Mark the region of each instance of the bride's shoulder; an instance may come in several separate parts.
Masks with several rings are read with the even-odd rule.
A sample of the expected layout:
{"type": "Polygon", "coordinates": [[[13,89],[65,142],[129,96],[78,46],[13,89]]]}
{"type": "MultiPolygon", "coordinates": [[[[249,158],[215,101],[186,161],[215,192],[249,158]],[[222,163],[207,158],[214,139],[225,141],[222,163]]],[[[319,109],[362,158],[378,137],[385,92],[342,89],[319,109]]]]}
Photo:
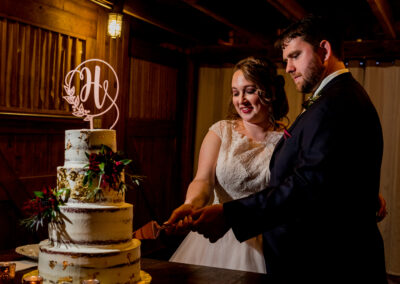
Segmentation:
{"type": "Polygon", "coordinates": [[[266,142],[267,142],[274,145],[278,143],[279,139],[280,140],[284,133],[283,130],[272,130],[274,131],[270,131],[267,137],[266,142]]]}
{"type": "Polygon", "coordinates": [[[225,137],[230,137],[234,136],[235,130],[237,126],[237,122],[234,120],[220,120],[212,125],[209,129],[210,130],[217,134],[221,139],[225,137]]]}
{"type": "Polygon", "coordinates": [[[234,120],[221,120],[213,124],[210,128],[210,130],[219,129],[220,131],[223,130],[232,129],[236,128],[236,121],[234,120]]]}

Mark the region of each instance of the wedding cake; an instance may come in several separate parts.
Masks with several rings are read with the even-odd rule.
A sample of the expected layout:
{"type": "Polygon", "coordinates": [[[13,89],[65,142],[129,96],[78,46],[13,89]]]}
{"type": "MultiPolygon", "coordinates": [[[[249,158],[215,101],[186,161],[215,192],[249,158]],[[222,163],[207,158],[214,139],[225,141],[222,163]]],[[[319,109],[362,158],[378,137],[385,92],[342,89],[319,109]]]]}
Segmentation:
{"type": "MultiPolygon", "coordinates": [[[[57,168],[57,189],[69,188],[69,200],[60,207],[60,221],[49,223],[49,239],[40,243],[39,262],[38,267],[39,273],[44,279],[44,283],[80,283],[86,279],[98,279],[102,284],[121,283],[137,283],[140,279],[140,241],[132,238],[133,205],[125,203],[124,192],[118,189],[118,184],[109,185],[96,179],[89,185],[85,179],[85,173],[87,173],[90,154],[99,153],[104,144],[116,153],[116,135],[114,130],[93,129],[95,130],[67,130],[65,134],[65,165],[57,168]],[[102,193],[88,199],[88,193],[99,185],[102,193]]],[[[124,180],[123,172],[120,172],[120,180],[124,180]]]]}

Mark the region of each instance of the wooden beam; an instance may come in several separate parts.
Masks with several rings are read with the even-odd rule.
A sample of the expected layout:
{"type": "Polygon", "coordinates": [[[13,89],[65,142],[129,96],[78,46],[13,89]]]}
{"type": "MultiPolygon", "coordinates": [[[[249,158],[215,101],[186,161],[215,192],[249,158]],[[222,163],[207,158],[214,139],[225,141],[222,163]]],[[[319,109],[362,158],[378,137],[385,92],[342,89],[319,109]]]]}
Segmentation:
{"type": "Polygon", "coordinates": [[[96,38],[96,22],[92,9],[97,6],[88,2],[92,7],[87,7],[87,4],[82,5],[78,3],[70,3],[71,1],[65,2],[69,10],[65,10],[65,6],[62,11],[56,7],[43,3],[39,1],[21,0],[17,1],[9,0],[1,0],[0,11],[0,16],[39,27],[80,38],[86,39],[87,37],[96,38]],[[76,14],[71,10],[73,9],[80,12],[80,14],[76,14]]]}
{"type": "Polygon", "coordinates": [[[281,53],[271,44],[263,47],[259,47],[251,45],[241,45],[225,46],[221,45],[207,46],[197,46],[188,50],[189,55],[195,60],[201,64],[218,65],[230,63],[231,64],[236,64],[240,60],[249,56],[266,56],[270,59],[274,61],[282,61],[281,53]]]}
{"type": "Polygon", "coordinates": [[[173,66],[174,68],[178,68],[177,64],[183,60],[184,52],[185,50],[180,51],[178,50],[171,50],[158,45],[153,43],[151,43],[135,37],[131,37],[129,46],[130,46],[129,52],[129,56],[148,61],[157,62],[157,63],[169,66],[173,66]]]}
{"type": "Polygon", "coordinates": [[[292,21],[296,21],[299,20],[304,17],[308,14],[306,10],[299,4],[298,4],[296,0],[267,0],[268,3],[273,6],[282,14],[288,19],[292,21]]]}
{"type": "Polygon", "coordinates": [[[229,27],[240,34],[241,34],[249,38],[249,40],[254,40],[254,44],[260,43],[260,45],[268,44],[269,41],[264,37],[263,36],[249,31],[233,23],[227,19],[220,15],[203,6],[199,5],[197,0],[184,0],[182,1],[194,8],[210,17],[223,24],[229,27]]]}
{"type": "Polygon", "coordinates": [[[396,39],[396,35],[395,26],[393,20],[392,14],[388,3],[387,0],[367,0],[370,6],[372,11],[378,20],[384,32],[387,37],[392,39],[396,39]]]}
{"type": "Polygon", "coordinates": [[[123,8],[123,13],[124,13],[137,19],[141,20],[150,24],[164,30],[176,35],[184,39],[194,42],[199,42],[199,40],[187,33],[182,32],[177,28],[172,26],[156,17],[151,15],[151,11],[154,11],[154,7],[152,9],[144,4],[147,1],[141,1],[141,4],[136,1],[125,1],[123,8]]]}
{"type": "Polygon", "coordinates": [[[400,58],[400,40],[377,40],[375,41],[363,41],[359,42],[355,41],[346,41],[344,44],[344,57],[347,59],[378,59],[382,60],[384,59],[388,60],[392,60],[400,58]]]}
{"type": "MultiPolygon", "coordinates": [[[[221,63],[235,63],[239,60],[250,55],[261,56],[266,56],[276,62],[282,62],[282,53],[271,45],[267,45],[262,48],[248,45],[220,46],[213,46],[197,46],[188,50],[188,54],[197,60],[202,63],[214,64],[221,63]]],[[[400,40],[375,40],[371,41],[364,41],[360,42],[354,41],[344,41],[344,54],[345,60],[358,59],[363,59],[386,60],[391,61],[400,58],[400,40]]]]}

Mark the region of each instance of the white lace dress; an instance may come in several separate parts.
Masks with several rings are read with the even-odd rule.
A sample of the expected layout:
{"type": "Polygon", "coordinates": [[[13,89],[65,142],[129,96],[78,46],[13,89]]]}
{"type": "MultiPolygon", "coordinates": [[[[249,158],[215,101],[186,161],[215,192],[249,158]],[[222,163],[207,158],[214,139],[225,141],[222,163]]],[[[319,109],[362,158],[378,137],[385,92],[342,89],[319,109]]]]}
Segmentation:
{"type": "MultiPolygon", "coordinates": [[[[235,125],[234,121],[224,120],[216,123],[210,127],[210,130],[216,133],[222,140],[216,168],[216,179],[215,183],[213,204],[222,203],[247,196],[253,193],[263,190],[266,186],[269,180],[269,164],[274,148],[276,144],[282,136],[282,132],[270,131],[265,140],[261,142],[253,141],[235,130],[235,125]]],[[[169,261],[184,263],[255,272],[266,273],[265,265],[262,248],[262,236],[260,235],[241,243],[236,238],[230,229],[224,236],[215,243],[211,243],[201,235],[195,232],[189,233],[169,261]]]]}

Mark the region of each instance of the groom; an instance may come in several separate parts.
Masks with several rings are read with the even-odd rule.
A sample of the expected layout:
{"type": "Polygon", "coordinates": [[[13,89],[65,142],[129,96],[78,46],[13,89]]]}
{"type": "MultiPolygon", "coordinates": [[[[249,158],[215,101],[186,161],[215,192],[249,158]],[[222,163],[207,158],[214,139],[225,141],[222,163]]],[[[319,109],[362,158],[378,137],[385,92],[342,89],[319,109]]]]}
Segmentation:
{"type": "Polygon", "coordinates": [[[270,164],[271,178],[269,186],[263,191],[242,199],[206,207],[194,214],[193,228],[214,243],[231,228],[239,241],[243,241],[262,233],[265,259],[268,273],[285,283],[387,283],[386,278],[382,238],[376,224],[376,215],[383,144],[381,126],[376,111],[363,87],[356,81],[345,67],[342,58],[342,43],[336,30],[321,18],[310,16],[288,27],[279,38],[278,43],[282,50],[287,73],[291,75],[298,90],[303,93],[312,93],[312,97],[304,105],[305,111],[300,115],[277,145],[270,164]]]}

